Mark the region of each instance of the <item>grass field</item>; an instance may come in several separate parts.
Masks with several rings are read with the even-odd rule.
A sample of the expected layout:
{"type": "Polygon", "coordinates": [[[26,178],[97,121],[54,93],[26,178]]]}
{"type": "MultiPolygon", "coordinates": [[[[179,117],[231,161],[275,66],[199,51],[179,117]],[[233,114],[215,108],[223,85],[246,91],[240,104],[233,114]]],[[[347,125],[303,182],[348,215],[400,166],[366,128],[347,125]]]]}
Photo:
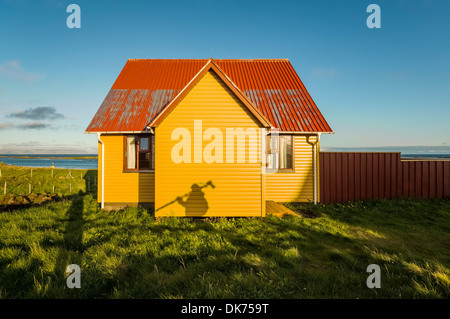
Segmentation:
{"type": "Polygon", "coordinates": [[[94,195],[81,190],[76,194],[40,204],[21,206],[0,212],[0,298],[450,298],[450,200],[385,200],[331,205],[285,204],[293,210],[310,209],[318,218],[301,218],[297,216],[230,219],[198,219],[174,218],[154,219],[153,212],[140,208],[130,208],[120,211],[107,212],[99,209],[94,195]],[[81,289],[67,289],[65,269],[70,264],[78,264],[81,268],[81,289]],[[381,288],[369,289],[366,285],[367,274],[366,269],[369,264],[378,264],[381,269],[381,288]]]}
{"type": "Polygon", "coordinates": [[[97,170],[63,169],[41,168],[34,168],[13,166],[0,163],[0,205],[12,204],[16,203],[21,204],[37,202],[41,202],[43,197],[38,195],[46,194],[61,197],[76,194],[80,191],[85,192],[95,192],[97,185],[97,170]],[[6,192],[4,190],[6,181],[6,192]]]}

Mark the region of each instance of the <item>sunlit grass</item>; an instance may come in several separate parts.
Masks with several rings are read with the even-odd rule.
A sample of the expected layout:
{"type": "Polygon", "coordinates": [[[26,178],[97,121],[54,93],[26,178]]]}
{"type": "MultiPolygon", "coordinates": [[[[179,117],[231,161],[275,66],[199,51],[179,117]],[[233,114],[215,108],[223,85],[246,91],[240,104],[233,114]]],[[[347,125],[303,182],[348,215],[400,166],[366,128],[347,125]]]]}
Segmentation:
{"type": "Polygon", "coordinates": [[[170,218],[154,219],[153,212],[140,208],[129,208],[116,212],[100,211],[95,199],[89,194],[80,193],[64,200],[0,213],[0,298],[450,298],[450,200],[403,200],[362,202],[333,205],[289,204],[292,209],[308,209],[318,218],[285,217],[192,219],[184,218],[170,218]],[[71,263],[81,265],[81,289],[67,289],[65,269],[71,263]],[[366,287],[367,266],[374,263],[381,266],[381,289],[370,289],[366,287]]]}
{"type": "Polygon", "coordinates": [[[95,193],[97,185],[97,170],[91,169],[65,169],[39,168],[21,167],[3,164],[0,157],[0,205],[17,204],[39,203],[46,199],[42,194],[50,195],[62,197],[77,194],[79,191],[95,193]],[[6,184],[6,195],[5,192],[5,182],[6,184]]]}

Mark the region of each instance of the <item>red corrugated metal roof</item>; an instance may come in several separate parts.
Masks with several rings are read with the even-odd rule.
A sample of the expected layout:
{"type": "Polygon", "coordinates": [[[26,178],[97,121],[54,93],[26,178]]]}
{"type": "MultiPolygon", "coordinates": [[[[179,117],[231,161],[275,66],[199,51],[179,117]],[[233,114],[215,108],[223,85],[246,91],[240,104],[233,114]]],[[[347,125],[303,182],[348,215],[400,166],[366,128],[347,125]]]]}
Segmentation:
{"type": "MultiPolygon", "coordinates": [[[[210,60],[204,59],[200,60],[186,59],[179,60],[165,59],[129,59],[102,104],[89,125],[85,132],[120,132],[143,131],[171,102],[189,83],[210,60]]],[[[236,59],[214,59],[213,61],[228,78],[248,99],[257,110],[276,128],[282,131],[297,132],[333,132],[312,99],[289,61],[285,59],[275,60],[269,59],[240,60],[236,59]]]]}

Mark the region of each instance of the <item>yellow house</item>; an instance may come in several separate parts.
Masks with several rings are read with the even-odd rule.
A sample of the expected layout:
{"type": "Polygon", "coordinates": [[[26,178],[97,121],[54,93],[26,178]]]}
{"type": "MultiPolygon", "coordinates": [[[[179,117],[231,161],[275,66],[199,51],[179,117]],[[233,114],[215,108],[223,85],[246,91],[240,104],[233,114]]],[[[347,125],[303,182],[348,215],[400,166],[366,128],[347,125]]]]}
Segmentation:
{"type": "Polygon", "coordinates": [[[96,133],[98,137],[99,171],[98,201],[104,209],[116,209],[128,206],[154,206],[156,216],[195,216],[204,217],[227,216],[265,216],[266,201],[289,202],[319,201],[319,166],[320,134],[332,132],[298,76],[288,60],[259,60],[212,59],[204,60],[129,59],[87,129],[86,133],[96,133]]]}

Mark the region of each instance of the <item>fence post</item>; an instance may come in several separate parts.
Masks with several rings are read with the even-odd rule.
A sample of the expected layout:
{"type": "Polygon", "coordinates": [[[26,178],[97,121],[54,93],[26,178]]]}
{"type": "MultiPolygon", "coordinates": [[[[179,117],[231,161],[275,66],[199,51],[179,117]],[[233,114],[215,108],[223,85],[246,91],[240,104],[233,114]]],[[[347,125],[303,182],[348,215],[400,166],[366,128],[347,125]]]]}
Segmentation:
{"type": "Polygon", "coordinates": [[[31,184],[29,184],[29,194],[31,194],[31,184]]]}
{"type": "Polygon", "coordinates": [[[72,192],[72,184],[70,184],[70,195],[72,192]]]}
{"type": "Polygon", "coordinates": [[[53,193],[55,193],[55,186],[53,184],[53,193]]]}
{"type": "Polygon", "coordinates": [[[7,183],[5,180],[4,187],[4,193],[6,196],[7,183]]]}
{"type": "Polygon", "coordinates": [[[0,170],[0,178],[2,176],[1,169],[0,170]]]}

